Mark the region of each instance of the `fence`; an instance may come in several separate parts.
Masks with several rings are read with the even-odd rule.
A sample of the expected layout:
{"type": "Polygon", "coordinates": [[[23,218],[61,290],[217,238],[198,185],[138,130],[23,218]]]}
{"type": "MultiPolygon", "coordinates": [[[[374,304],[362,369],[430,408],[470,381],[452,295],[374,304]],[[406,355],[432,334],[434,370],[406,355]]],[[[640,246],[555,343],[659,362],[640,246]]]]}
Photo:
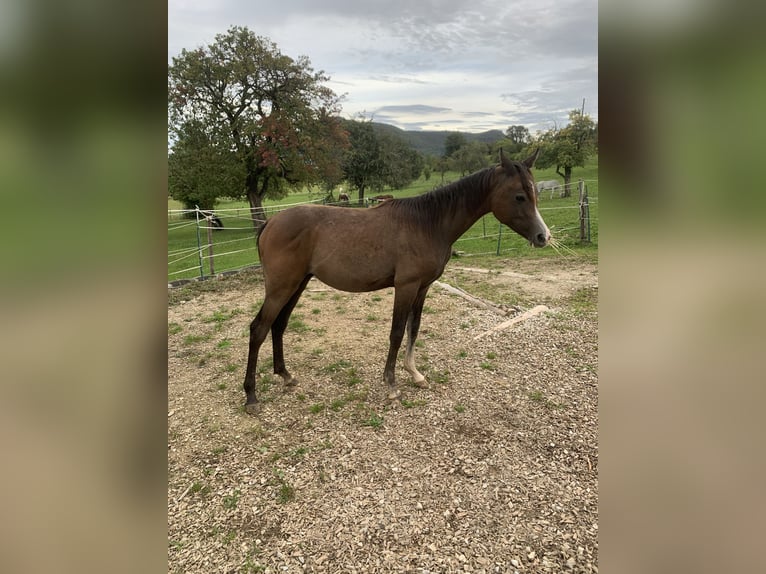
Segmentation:
{"type": "MultiPolygon", "coordinates": [[[[259,264],[254,228],[249,207],[206,210],[168,210],[168,281],[198,277],[203,279],[218,274],[232,272],[259,264]]],[[[598,180],[579,180],[576,191],[569,197],[560,197],[563,186],[539,197],[539,210],[551,230],[552,235],[565,245],[574,246],[597,243],[597,212],[598,180]],[[595,192],[589,194],[589,184],[595,192]],[[593,219],[590,211],[594,208],[593,219]]],[[[483,217],[454,244],[453,250],[461,256],[501,255],[530,248],[525,240],[498,222],[491,213],[483,217]]],[[[267,216],[299,203],[264,207],[267,216]]],[[[321,200],[300,203],[319,203],[321,200]]]]}
{"type": "MultiPolygon", "coordinates": [[[[216,274],[216,269],[220,272],[234,271],[258,264],[256,240],[250,207],[215,210],[202,210],[198,208],[191,210],[168,210],[168,281],[196,277],[205,278],[216,274]]],[[[264,206],[264,213],[267,217],[285,208],[306,203],[317,203],[318,201],[274,206],[264,206]]]]}

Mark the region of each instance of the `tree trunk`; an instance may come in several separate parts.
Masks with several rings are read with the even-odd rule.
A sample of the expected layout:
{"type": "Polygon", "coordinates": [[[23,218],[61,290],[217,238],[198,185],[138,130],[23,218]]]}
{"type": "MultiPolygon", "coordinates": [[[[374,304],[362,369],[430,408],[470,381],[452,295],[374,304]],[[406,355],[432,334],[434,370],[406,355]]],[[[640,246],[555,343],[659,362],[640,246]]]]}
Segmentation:
{"type": "Polygon", "coordinates": [[[562,198],[571,196],[571,185],[570,187],[572,172],[572,166],[564,166],[564,173],[561,172],[558,165],[555,172],[564,179],[564,186],[561,193],[562,198]]]}
{"type": "Polygon", "coordinates": [[[250,213],[253,225],[255,230],[258,231],[265,223],[266,218],[260,195],[256,193],[248,193],[248,199],[250,206],[250,213]]]}
{"type": "Polygon", "coordinates": [[[364,200],[365,186],[363,185],[358,188],[358,202],[360,206],[364,204],[364,200]]]}
{"type": "Polygon", "coordinates": [[[263,205],[263,199],[267,188],[268,178],[264,178],[261,186],[258,185],[260,178],[256,175],[252,175],[248,177],[248,184],[247,195],[250,207],[250,213],[252,222],[255,230],[259,231],[266,221],[266,214],[263,205]]]}

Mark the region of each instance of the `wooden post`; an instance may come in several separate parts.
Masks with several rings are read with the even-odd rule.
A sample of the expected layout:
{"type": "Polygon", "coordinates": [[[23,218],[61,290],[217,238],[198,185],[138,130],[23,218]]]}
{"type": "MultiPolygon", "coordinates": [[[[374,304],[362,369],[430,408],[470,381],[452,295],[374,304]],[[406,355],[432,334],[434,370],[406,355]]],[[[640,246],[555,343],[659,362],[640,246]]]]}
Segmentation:
{"type": "Polygon", "coordinates": [[[587,242],[586,225],[586,211],[587,199],[585,189],[584,182],[581,178],[578,182],[579,194],[579,208],[580,230],[580,242],[587,242]]]}
{"type": "Polygon", "coordinates": [[[200,229],[200,212],[199,207],[195,205],[196,229],[198,252],[199,267],[200,273],[200,278],[204,279],[204,268],[203,264],[201,244],[200,229]]]}
{"type": "Polygon", "coordinates": [[[591,241],[591,226],[590,222],[589,201],[588,193],[587,188],[587,184],[585,187],[585,195],[584,199],[585,207],[586,227],[587,233],[587,242],[590,243],[591,241]]]}
{"type": "Polygon", "coordinates": [[[496,251],[496,255],[500,256],[500,249],[502,237],[502,224],[499,225],[498,238],[496,251]]]}
{"type": "Polygon", "coordinates": [[[209,259],[210,273],[211,276],[215,275],[214,266],[214,257],[212,233],[212,215],[206,216],[207,226],[208,252],[209,259]]]}

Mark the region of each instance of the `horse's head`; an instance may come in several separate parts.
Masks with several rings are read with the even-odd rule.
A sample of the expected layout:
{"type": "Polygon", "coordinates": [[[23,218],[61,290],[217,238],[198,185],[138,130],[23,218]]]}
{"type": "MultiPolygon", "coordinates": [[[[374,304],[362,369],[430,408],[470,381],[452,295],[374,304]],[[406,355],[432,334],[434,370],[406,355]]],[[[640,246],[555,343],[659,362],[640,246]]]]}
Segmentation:
{"type": "Polygon", "coordinates": [[[495,168],[493,180],[490,206],[493,213],[498,220],[512,229],[536,247],[544,247],[550,239],[550,232],[537,209],[537,195],[535,189],[535,182],[531,170],[539,153],[539,148],[532,155],[521,162],[510,160],[500,151],[500,165],[495,168]]]}

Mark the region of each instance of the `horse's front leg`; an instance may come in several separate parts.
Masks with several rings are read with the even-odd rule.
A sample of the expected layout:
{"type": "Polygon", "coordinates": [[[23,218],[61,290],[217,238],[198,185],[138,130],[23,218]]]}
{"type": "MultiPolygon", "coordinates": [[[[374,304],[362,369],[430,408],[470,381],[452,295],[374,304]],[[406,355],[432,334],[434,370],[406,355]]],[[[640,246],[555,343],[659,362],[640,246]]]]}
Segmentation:
{"type": "Polygon", "coordinates": [[[390,335],[390,343],[388,355],[384,371],[384,380],[389,389],[388,399],[394,400],[400,397],[401,393],[396,387],[395,370],[397,357],[402,341],[408,318],[411,312],[413,303],[417,294],[417,287],[408,287],[397,286],[395,289],[394,305],[390,335]]]}
{"type": "Polygon", "coordinates": [[[414,354],[415,343],[417,339],[419,330],[422,312],[429,285],[421,289],[417,295],[408,318],[407,325],[408,338],[407,342],[405,358],[405,367],[411,376],[414,384],[421,388],[428,388],[428,384],[424,375],[418,371],[415,363],[414,354]]]}

